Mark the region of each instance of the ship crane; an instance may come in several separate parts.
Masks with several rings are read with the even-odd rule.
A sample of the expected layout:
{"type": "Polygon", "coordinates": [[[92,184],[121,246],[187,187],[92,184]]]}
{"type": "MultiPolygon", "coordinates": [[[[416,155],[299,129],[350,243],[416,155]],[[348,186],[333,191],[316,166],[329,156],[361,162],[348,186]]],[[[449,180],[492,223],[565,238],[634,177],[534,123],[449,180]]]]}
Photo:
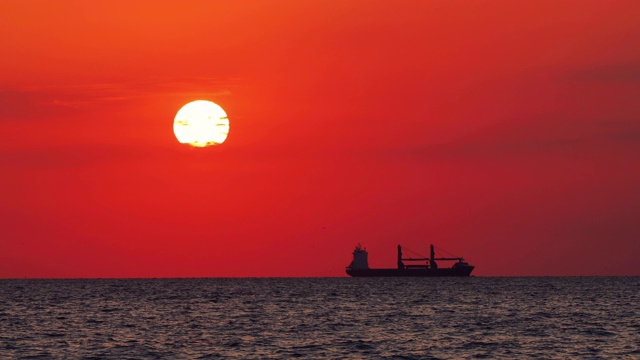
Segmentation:
{"type": "Polygon", "coordinates": [[[416,258],[411,257],[407,258],[402,257],[402,249],[400,245],[398,245],[398,269],[415,268],[426,268],[430,267],[437,270],[437,261],[458,261],[458,263],[465,263],[464,258],[460,257],[435,257],[435,252],[433,243],[430,246],[430,257],[428,258],[424,257],[416,258]],[[418,264],[413,264],[405,265],[403,261],[413,261],[411,262],[420,261],[429,261],[428,265],[418,264]]]}

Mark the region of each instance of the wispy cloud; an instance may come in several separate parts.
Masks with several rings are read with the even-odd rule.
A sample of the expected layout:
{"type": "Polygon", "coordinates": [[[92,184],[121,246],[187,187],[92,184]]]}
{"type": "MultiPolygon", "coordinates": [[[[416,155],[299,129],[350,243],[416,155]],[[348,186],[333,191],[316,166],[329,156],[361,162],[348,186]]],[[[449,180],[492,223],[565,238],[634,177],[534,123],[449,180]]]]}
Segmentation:
{"type": "Polygon", "coordinates": [[[568,79],[575,81],[586,82],[636,83],[640,83],[640,62],[630,62],[628,63],[610,64],[577,70],[572,72],[568,75],[568,79]]]}
{"type": "Polygon", "coordinates": [[[417,146],[383,150],[387,156],[404,158],[405,157],[423,159],[442,159],[477,160],[524,159],[530,157],[575,154],[581,154],[585,156],[599,154],[608,149],[619,148],[633,149],[640,152],[640,122],[630,121],[594,120],[582,121],[552,121],[520,123],[505,123],[486,127],[466,134],[446,142],[427,144],[417,146]]]}
{"type": "Polygon", "coordinates": [[[206,95],[214,97],[229,96],[231,92],[228,87],[238,79],[199,77],[195,78],[167,79],[155,81],[151,80],[142,82],[124,82],[77,84],[43,85],[31,85],[0,88],[0,122],[4,119],[37,119],[53,114],[62,115],[99,104],[123,102],[147,98],[172,96],[189,94],[206,95]]]}
{"type": "Polygon", "coordinates": [[[11,151],[5,150],[0,153],[0,163],[5,167],[16,169],[62,169],[86,167],[107,161],[112,161],[116,159],[131,158],[135,153],[131,148],[127,148],[120,146],[110,146],[99,144],[79,144],[75,145],[68,145],[48,146],[45,148],[34,148],[15,150],[11,151]]]}

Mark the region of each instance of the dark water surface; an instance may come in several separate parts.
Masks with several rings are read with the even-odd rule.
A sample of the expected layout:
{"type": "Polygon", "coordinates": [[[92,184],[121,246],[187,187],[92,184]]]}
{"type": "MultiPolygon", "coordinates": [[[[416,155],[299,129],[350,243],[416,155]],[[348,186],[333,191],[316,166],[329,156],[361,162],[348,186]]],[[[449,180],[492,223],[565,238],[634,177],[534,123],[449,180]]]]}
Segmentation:
{"type": "Polygon", "coordinates": [[[406,359],[511,358],[621,358],[640,359],[640,277],[471,278],[290,279],[161,279],[139,280],[0,280],[0,358],[229,358],[402,358],[406,359]]]}

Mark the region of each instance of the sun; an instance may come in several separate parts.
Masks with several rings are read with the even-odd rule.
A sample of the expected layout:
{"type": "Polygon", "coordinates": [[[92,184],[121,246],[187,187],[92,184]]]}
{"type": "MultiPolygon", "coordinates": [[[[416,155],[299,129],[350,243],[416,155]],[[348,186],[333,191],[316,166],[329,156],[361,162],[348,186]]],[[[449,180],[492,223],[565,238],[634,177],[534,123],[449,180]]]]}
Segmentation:
{"type": "Polygon", "coordinates": [[[187,144],[196,147],[203,147],[221,144],[226,140],[229,130],[229,121],[226,112],[218,105],[210,101],[204,100],[197,100],[188,103],[181,108],[177,113],[174,119],[173,127],[174,133],[178,141],[183,144],[187,144]]]}

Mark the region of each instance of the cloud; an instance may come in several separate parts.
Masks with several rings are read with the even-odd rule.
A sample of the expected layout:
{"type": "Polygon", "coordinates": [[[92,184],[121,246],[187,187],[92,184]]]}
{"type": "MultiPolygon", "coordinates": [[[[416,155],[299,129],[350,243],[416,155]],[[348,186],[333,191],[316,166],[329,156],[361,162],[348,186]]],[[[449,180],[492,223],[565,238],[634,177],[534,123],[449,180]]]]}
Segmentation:
{"type": "Polygon", "coordinates": [[[49,114],[54,110],[58,110],[55,112],[64,112],[63,107],[56,109],[55,99],[50,94],[43,92],[31,92],[23,90],[9,89],[0,89],[0,120],[9,119],[24,119],[43,118],[49,114]]]}
{"type": "Polygon", "coordinates": [[[0,89],[0,121],[4,119],[40,119],[79,112],[103,103],[121,103],[144,98],[183,95],[188,94],[213,96],[217,97],[230,95],[229,85],[237,79],[198,77],[194,78],[151,80],[140,82],[121,82],[82,84],[36,85],[0,89]]]}
{"type": "Polygon", "coordinates": [[[132,147],[107,145],[105,144],[77,144],[73,145],[63,145],[14,150],[7,150],[0,152],[0,162],[5,168],[18,169],[58,169],[81,168],[107,162],[141,157],[140,150],[132,147]]]}
{"type": "Polygon", "coordinates": [[[489,159],[493,160],[508,159],[521,159],[543,155],[558,155],[563,156],[569,154],[597,155],[613,149],[626,149],[633,153],[640,153],[640,121],[585,120],[581,121],[545,121],[521,123],[502,123],[469,132],[447,142],[426,144],[416,146],[382,150],[389,156],[394,158],[415,157],[422,159],[463,159],[470,160],[489,159]]]}
{"type": "Polygon", "coordinates": [[[568,77],[570,80],[582,82],[595,82],[628,83],[636,83],[640,82],[640,63],[629,63],[611,64],[587,68],[575,71],[569,74],[568,77]]]}

